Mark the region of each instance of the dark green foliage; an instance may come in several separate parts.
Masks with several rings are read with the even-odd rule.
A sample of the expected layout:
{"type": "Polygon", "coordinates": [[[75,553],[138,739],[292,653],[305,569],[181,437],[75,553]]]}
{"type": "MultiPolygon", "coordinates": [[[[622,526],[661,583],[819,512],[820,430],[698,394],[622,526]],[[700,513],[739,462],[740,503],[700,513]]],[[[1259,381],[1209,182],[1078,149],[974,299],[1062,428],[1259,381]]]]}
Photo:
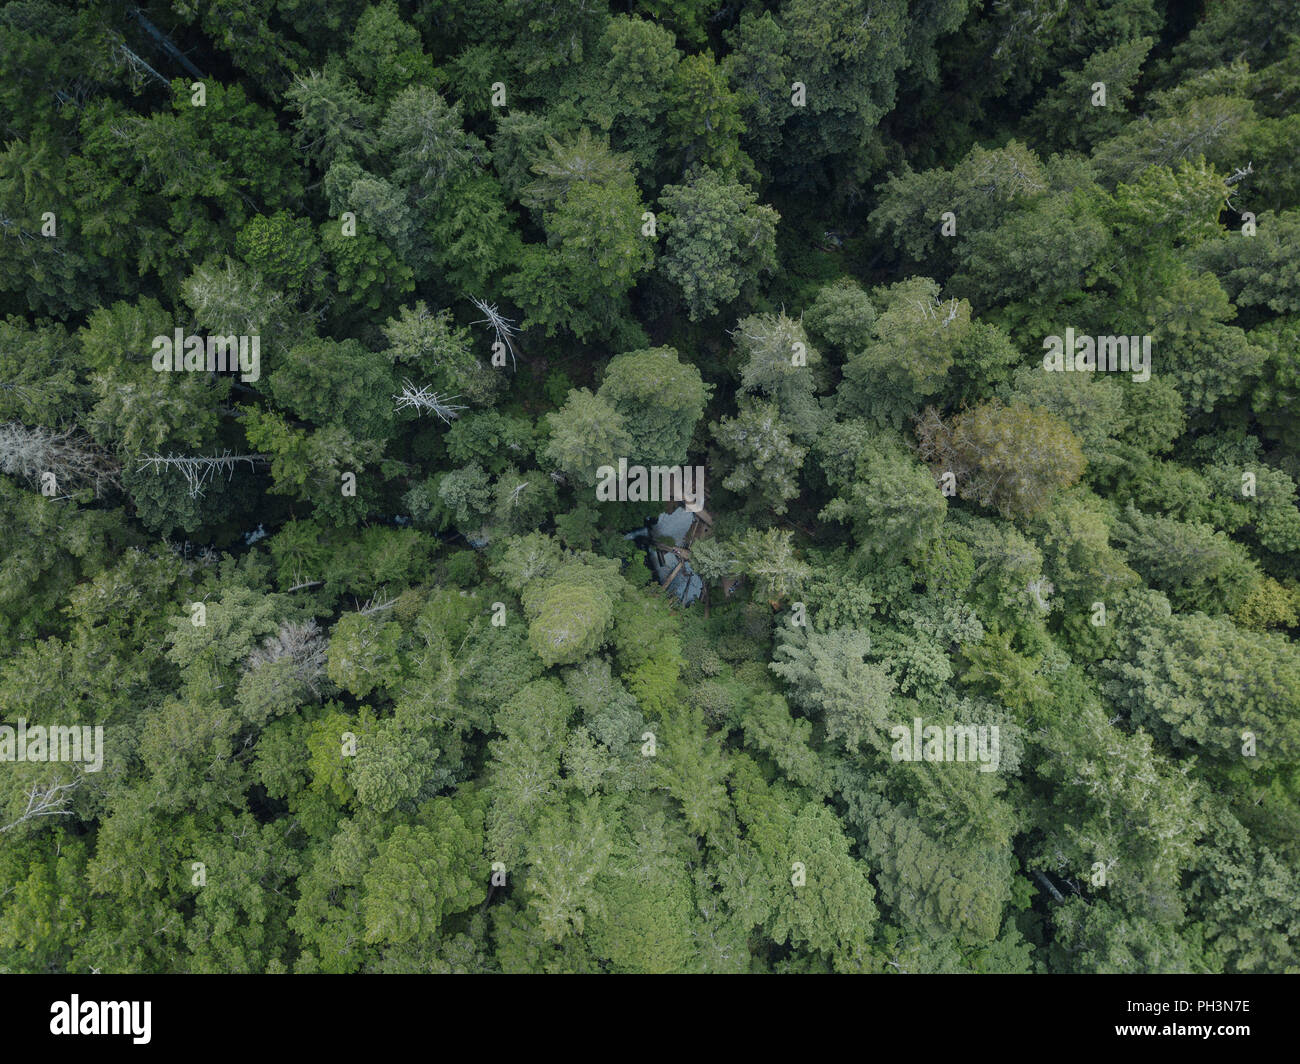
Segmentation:
{"type": "Polygon", "coordinates": [[[146,5],[0,2],[0,786],[0,972],[1276,973],[1300,971],[1300,147],[1300,17],[1293,2],[779,0],[734,4],[688,0],[222,0],[146,5]],[[79,760],[13,759],[8,728],[103,725],[103,747],[79,760]],[[227,339],[257,342],[252,369],[206,364],[227,339]],[[609,483],[618,467],[650,467],[644,496],[609,483]],[[160,371],[154,356],[179,334],[191,364],[160,371]],[[1120,340],[1141,365],[1088,364],[1120,340]]]}

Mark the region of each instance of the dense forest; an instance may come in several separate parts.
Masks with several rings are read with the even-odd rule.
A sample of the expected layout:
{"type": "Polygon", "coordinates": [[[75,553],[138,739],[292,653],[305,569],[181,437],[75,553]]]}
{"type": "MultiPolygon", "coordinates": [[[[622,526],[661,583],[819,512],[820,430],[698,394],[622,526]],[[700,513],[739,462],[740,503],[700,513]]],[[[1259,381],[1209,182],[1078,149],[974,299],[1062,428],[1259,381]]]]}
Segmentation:
{"type": "Polygon", "coordinates": [[[1061,973],[1300,972],[1300,7],[1291,0],[402,0],[11,0],[0,7],[0,972],[1061,973]]]}

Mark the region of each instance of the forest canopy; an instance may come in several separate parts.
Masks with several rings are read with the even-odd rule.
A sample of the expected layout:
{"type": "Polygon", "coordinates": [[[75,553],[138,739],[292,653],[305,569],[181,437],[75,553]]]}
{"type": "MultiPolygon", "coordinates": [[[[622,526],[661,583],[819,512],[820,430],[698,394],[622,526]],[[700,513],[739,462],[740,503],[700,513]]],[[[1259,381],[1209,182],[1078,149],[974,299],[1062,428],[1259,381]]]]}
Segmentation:
{"type": "Polygon", "coordinates": [[[0,890],[0,972],[157,973],[603,972],[1268,973],[1300,971],[1300,53],[1300,7],[1290,0],[1093,0],[1004,4],[962,0],[210,0],[0,2],[0,890]]]}

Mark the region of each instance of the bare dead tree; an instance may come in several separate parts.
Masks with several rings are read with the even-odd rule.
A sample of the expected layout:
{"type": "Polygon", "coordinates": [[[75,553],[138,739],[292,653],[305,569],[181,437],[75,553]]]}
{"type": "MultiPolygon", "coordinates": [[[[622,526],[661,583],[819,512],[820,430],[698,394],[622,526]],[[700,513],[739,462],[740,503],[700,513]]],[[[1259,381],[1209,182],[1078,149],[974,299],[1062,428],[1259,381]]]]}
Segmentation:
{"type": "Polygon", "coordinates": [[[118,468],[109,456],[99,451],[88,437],[76,430],[57,431],[39,427],[31,428],[16,421],[0,425],[0,472],[23,477],[38,484],[43,474],[53,473],[58,485],[91,485],[97,498],[110,486],[118,485],[118,468]]]}
{"type": "Polygon", "coordinates": [[[376,602],[373,597],[368,599],[366,603],[358,608],[357,612],[361,615],[369,615],[390,609],[397,603],[399,597],[395,596],[387,601],[376,602]]]}
{"type": "Polygon", "coordinates": [[[146,73],[165,86],[170,85],[167,80],[143,59],[123,44],[119,44],[118,49],[134,79],[141,81],[146,73]]]}
{"type": "Polygon", "coordinates": [[[210,456],[145,455],[140,458],[139,469],[153,468],[156,474],[168,469],[179,471],[186,481],[191,499],[204,494],[207,485],[217,473],[225,474],[228,480],[232,475],[238,463],[246,463],[252,468],[269,464],[269,459],[260,455],[233,455],[227,450],[220,455],[210,456]]]}
{"type": "Polygon", "coordinates": [[[486,317],[470,324],[488,324],[493,330],[497,340],[503,344],[510,353],[512,360],[512,368],[517,369],[517,364],[513,339],[518,335],[518,331],[513,320],[502,315],[495,304],[489,304],[483,300],[471,297],[471,302],[486,317]]]}
{"type": "Polygon", "coordinates": [[[287,621],[282,623],[277,633],[267,638],[262,645],[251,652],[246,663],[250,670],[281,661],[291,661],[293,676],[319,698],[326,666],[326,644],[314,619],[301,623],[287,621]]]}
{"type": "Polygon", "coordinates": [[[921,318],[932,321],[939,321],[940,326],[944,328],[956,319],[959,307],[956,298],[949,300],[947,304],[947,312],[944,318],[940,321],[938,312],[944,305],[942,301],[931,300],[929,304],[916,300],[912,301],[914,306],[919,310],[921,318]]]}
{"type": "Polygon", "coordinates": [[[443,397],[427,386],[417,386],[408,380],[404,380],[402,391],[393,397],[396,401],[397,410],[412,408],[420,412],[432,412],[447,424],[458,417],[458,412],[467,409],[466,405],[456,404],[452,401],[461,397],[459,395],[443,397]]]}
{"type": "Polygon", "coordinates": [[[1034,875],[1039,881],[1048,891],[1057,902],[1064,902],[1065,898],[1051,881],[1042,871],[1034,870],[1034,875]]]}
{"type": "Polygon", "coordinates": [[[175,60],[193,77],[201,80],[205,76],[172,41],[167,35],[160,30],[146,17],[141,9],[137,7],[129,13],[129,17],[133,17],[151,37],[155,39],[167,53],[175,60]]]}
{"type": "MultiPolygon", "coordinates": [[[[1253,162],[1248,162],[1245,168],[1239,167],[1235,167],[1232,175],[1225,179],[1224,183],[1227,189],[1231,192],[1238,183],[1253,173],[1253,162]]],[[[1225,202],[1229,209],[1236,210],[1231,201],[1230,196],[1225,197],[1225,202]]]]}
{"type": "Polygon", "coordinates": [[[1232,175],[1225,180],[1225,184],[1230,187],[1235,185],[1246,177],[1253,173],[1253,162],[1248,162],[1245,168],[1235,167],[1232,175]]]}
{"type": "Polygon", "coordinates": [[[528,488],[529,484],[527,481],[522,481],[512,488],[509,494],[509,507],[513,508],[518,505],[523,492],[528,488]]]}
{"type": "Polygon", "coordinates": [[[0,828],[0,835],[25,822],[42,817],[65,815],[72,815],[72,811],[66,807],[73,793],[82,780],[78,776],[68,783],[63,783],[56,776],[52,783],[45,785],[33,783],[27,793],[27,804],[23,813],[15,820],[0,828]]]}

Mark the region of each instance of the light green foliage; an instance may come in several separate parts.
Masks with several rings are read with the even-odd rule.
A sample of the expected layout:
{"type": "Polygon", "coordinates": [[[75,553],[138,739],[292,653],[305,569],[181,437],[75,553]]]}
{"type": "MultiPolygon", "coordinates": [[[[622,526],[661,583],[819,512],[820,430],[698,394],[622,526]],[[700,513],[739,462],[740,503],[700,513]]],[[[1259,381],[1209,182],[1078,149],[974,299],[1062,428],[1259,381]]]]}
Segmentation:
{"type": "Polygon", "coordinates": [[[661,193],[659,224],[666,235],[666,251],[659,266],[665,276],[681,290],[692,321],[711,316],[733,303],[764,274],[776,269],[775,234],[780,214],[772,207],[759,205],[757,196],[743,184],[732,182],[707,166],[692,175],[685,184],[666,186],[661,193]]]}
{"type": "Polygon", "coordinates": [[[769,924],[770,932],[776,942],[800,943],[829,955],[836,964],[848,968],[860,957],[879,912],[874,903],[875,893],[863,864],[851,857],[849,842],[833,813],[824,805],[809,802],[789,819],[782,854],[771,854],[773,870],[783,877],[795,860],[804,866],[807,883],[798,888],[785,879],[773,893],[774,905],[769,924]]]}
{"type": "Polygon", "coordinates": [[[589,555],[587,559],[567,558],[552,572],[535,578],[523,588],[522,601],[529,618],[529,641],[535,653],[548,665],[574,663],[591,654],[602,644],[613,617],[615,598],[622,586],[617,563],[589,555]]]}
{"type": "Polygon", "coordinates": [[[1005,406],[995,400],[958,415],[946,425],[931,410],[917,428],[922,454],[937,472],[952,472],[956,478],[958,496],[997,508],[1004,516],[1034,514],[1043,508],[1054,491],[1075,484],[1087,463],[1078,441],[1064,421],[1049,412],[1017,402],[1005,406]]]}
{"type": "Polygon", "coordinates": [[[891,178],[883,185],[881,201],[869,218],[872,231],[890,240],[909,260],[920,263],[942,255],[941,214],[948,210],[958,219],[958,235],[994,229],[1009,213],[1030,203],[1047,188],[1047,178],[1041,162],[1026,146],[1012,139],[1004,148],[990,150],[975,146],[951,171],[931,170],[904,173],[891,178]]]}
{"type": "Polygon", "coordinates": [[[595,73],[590,98],[583,104],[609,128],[615,146],[630,153],[640,174],[648,175],[656,171],[659,159],[664,149],[663,136],[670,91],[681,56],[671,32],[662,24],[639,17],[619,14],[609,21],[601,42],[601,55],[609,57],[595,73]]]}
{"type": "Polygon", "coordinates": [[[287,100],[296,113],[295,147],[326,168],[340,155],[364,156],[374,148],[375,103],[360,93],[355,84],[339,68],[327,68],[323,70],[307,72],[295,78],[287,93],[287,100]]]}
{"type": "Polygon", "coordinates": [[[181,284],[181,297],[192,310],[198,326],[212,334],[246,336],[258,335],[269,351],[278,343],[296,341],[308,332],[306,320],[294,308],[291,300],[267,281],[253,268],[225,257],[219,265],[215,260],[208,260],[194,267],[181,284]]]}
{"type": "Polygon", "coordinates": [[[734,334],[739,352],[744,358],[741,368],[741,388],[743,392],[762,394],[772,399],[801,442],[811,440],[824,419],[814,397],[817,386],[817,373],[821,358],[800,323],[782,315],[756,315],[739,321],[734,334]]]}
{"type": "Polygon", "coordinates": [[[700,165],[723,174],[733,173],[745,164],[739,149],[739,137],[742,127],[736,95],[728,85],[723,70],[708,51],[684,57],[674,70],[673,81],[667,92],[671,103],[668,118],[670,131],[669,144],[674,151],[682,171],[700,165]]]}
{"type": "Polygon", "coordinates": [[[422,51],[418,30],[403,20],[396,3],[390,1],[368,7],[357,20],[346,54],[347,65],[361,84],[372,90],[376,98],[386,100],[417,77],[430,77],[433,67],[422,51]]]}
{"type": "Polygon", "coordinates": [[[267,380],[268,391],[280,406],[319,426],[337,423],[366,438],[383,438],[391,433],[394,381],[384,356],[366,351],[357,341],[337,342],[325,339],[315,339],[294,347],[285,353],[267,380]]]}
{"type": "Polygon", "coordinates": [[[616,466],[620,457],[626,458],[631,448],[631,439],[624,426],[624,418],[610,401],[585,389],[578,389],[570,392],[564,406],[557,412],[549,416],[551,438],[546,448],[546,456],[560,469],[575,478],[575,483],[584,487],[594,486],[600,466],[616,466]]]}
{"type": "Polygon", "coordinates": [[[1288,901],[1294,893],[1294,873],[1290,865],[1253,841],[1241,825],[1225,814],[1216,825],[1215,844],[1205,850],[1197,864],[1197,874],[1190,891],[1195,915],[1203,919],[1214,969],[1237,972],[1291,972],[1295,971],[1293,946],[1299,933],[1294,908],[1288,901]]]}
{"type": "Polygon", "coordinates": [[[305,219],[296,218],[287,211],[280,211],[273,215],[253,217],[236,238],[236,247],[242,259],[265,278],[268,284],[281,291],[309,298],[318,294],[322,254],[310,223],[305,219]]]}
{"type": "Polygon", "coordinates": [[[167,656],[174,663],[185,668],[192,683],[197,685],[228,675],[227,671],[244,661],[261,641],[276,632],[280,618],[292,610],[287,603],[278,602],[275,596],[260,595],[244,587],[234,587],[220,597],[204,602],[203,625],[194,624],[195,611],[178,602],[170,622],[167,656]]]}
{"type": "Polygon", "coordinates": [[[641,235],[643,204],[627,157],[610,151],[607,141],[594,139],[584,126],[579,137],[562,142],[548,136],[548,153],[531,167],[538,178],[524,190],[523,199],[539,213],[547,244],[526,247],[518,273],[510,280],[511,295],[525,309],[528,323],[543,326],[549,336],[562,326],[582,339],[592,335],[608,336],[625,314],[625,297],[639,275],[651,267],[653,256],[652,243],[641,235]]]}
{"type": "Polygon", "coordinates": [[[780,641],[770,668],[789,684],[791,698],[798,704],[819,716],[830,739],[853,751],[865,742],[881,741],[878,731],[889,718],[894,683],[880,667],[864,661],[872,645],[866,633],[848,628],[820,632],[791,627],[780,629],[780,641]]]}
{"type": "Polygon", "coordinates": [[[1273,633],[1246,633],[1226,618],[1198,614],[1172,614],[1141,627],[1133,634],[1129,659],[1107,662],[1111,678],[1107,689],[1113,699],[1147,727],[1166,737],[1174,748],[1196,747],[1212,756],[1237,760],[1248,746],[1243,731],[1255,735],[1256,758],[1270,765],[1293,762],[1300,744],[1295,712],[1295,679],[1300,660],[1291,642],[1273,633]]]}
{"type": "Polygon", "coordinates": [[[970,330],[970,306],[965,300],[941,299],[939,286],[933,280],[918,277],[875,291],[872,302],[879,311],[872,324],[872,339],[846,357],[843,381],[837,399],[846,414],[870,417],[880,423],[901,427],[904,416],[917,414],[924,398],[940,390],[957,351],[970,330]]]}
{"type": "Polygon", "coordinates": [[[713,427],[713,436],[731,458],[731,470],[722,482],[723,486],[747,500],[747,504],[759,510],[781,514],[786,512],[788,502],[798,491],[798,474],[808,450],[794,443],[790,432],[782,422],[776,403],[747,398],[742,401],[737,417],[723,419],[713,427]]]}
{"type": "MultiPolygon", "coordinates": [[[[1299,970],[1300,782],[1300,10],[1292,0],[995,0],[628,0],[191,0],[154,4],[0,2],[0,955],[0,973],[731,973],[1293,973],[1299,970]],[[257,342],[259,367],[156,371],[155,340],[177,336],[257,342]],[[1052,338],[1149,340],[1149,367],[1054,367],[1052,338]],[[976,759],[903,758],[897,727],[975,729],[976,759]],[[99,753],[30,756],[31,728],[100,726],[99,753]],[[648,498],[603,491],[622,461],[652,471],[648,498]],[[677,466],[703,471],[704,498],[662,498],[677,466]]],[[[1077,995],[1055,993],[1065,1031],[1077,995]]]]}
{"type": "Polygon", "coordinates": [[[462,912],[481,902],[486,895],[481,811],[446,798],[436,799],[423,808],[417,826],[398,825],[383,844],[363,880],[364,895],[363,910],[366,941],[399,944],[435,935],[445,915],[462,912]]]}
{"type": "Polygon", "coordinates": [[[1217,602],[1230,611],[1239,606],[1252,585],[1258,580],[1258,572],[1245,548],[1205,525],[1185,523],[1157,516],[1144,515],[1130,507],[1115,529],[1115,540],[1125,551],[1133,567],[1154,587],[1167,593],[1177,607],[1189,610],[1202,609],[1217,602]]]}
{"type": "Polygon", "coordinates": [[[393,682],[396,678],[396,649],[401,636],[400,628],[393,622],[384,619],[383,610],[376,613],[349,613],[339,620],[331,632],[327,671],[331,680],[360,698],[364,698],[377,686],[393,682]]]}
{"type": "Polygon", "coordinates": [[[362,493],[367,467],[377,462],[382,453],[382,443],[356,437],[345,427],[335,424],[310,432],[293,428],[282,418],[270,413],[258,413],[250,417],[246,429],[249,442],[271,461],[271,473],[274,492],[307,499],[322,513],[327,514],[337,523],[355,523],[365,511],[366,503],[362,493]],[[358,486],[357,495],[344,496],[341,489],[344,473],[355,474],[358,486]]]}
{"type": "Polygon", "coordinates": [[[388,342],[387,357],[425,379],[429,379],[444,391],[457,394],[476,404],[491,402],[501,386],[500,378],[472,351],[469,329],[456,325],[448,309],[433,314],[422,300],[413,306],[401,308],[397,316],[389,319],[383,326],[383,333],[388,342]]]}
{"type": "Polygon", "coordinates": [[[1257,236],[1241,240],[1239,233],[1224,232],[1218,238],[1201,243],[1195,250],[1195,260],[1216,275],[1237,306],[1265,306],[1278,313],[1294,313],[1300,309],[1300,275],[1297,271],[1297,246],[1300,241],[1300,214],[1293,211],[1275,214],[1266,210],[1256,220],[1257,236]]]}
{"type": "Polygon", "coordinates": [[[895,435],[873,432],[865,423],[846,421],[832,426],[819,438],[816,449],[829,483],[839,492],[819,515],[824,520],[835,520],[851,524],[858,544],[868,551],[894,558],[905,556],[925,546],[938,532],[948,505],[931,472],[909,452],[895,435]]]}
{"type": "Polygon", "coordinates": [[[461,129],[459,105],[449,106],[435,91],[423,86],[413,86],[402,92],[392,101],[379,132],[379,147],[386,155],[391,167],[392,180],[418,200],[439,195],[462,171],[481,161],[486,147],[476,138],[461,129]]]}
{"type": "Polygon", "coordinates": [[[590,922],[588,936],[593,950],[609,962],[609,971],[644,974],[661,974],[685,971],[690,964],[694,953],[692,939],[693,892],[689,876],[684,868],[667,864],[648,876],[630,869],[616,876],[605,891],[608,902],[607,916],[590,922]]]}
{"type": "Polygon", "coordinates": [[[728,545],[729,556],[735,559],[734,569],[728,564],[727,569],[753,578],[757,595],[767,598],[781,600],[795,594],[805,585],[811,570],[798,556],[793,545],[791,531],[772,528],[760,533],[757,529],[750,529],[728,545]]]}
{"type": "Polygon", "coordinates": [[[632,445],[628,463],[680,465],[685,463],[687,446],[696,423],[702,414],[711,390],[694,366],[683,362],[674,348],[660,347],[619,354],[607,366],[597,396],[606,400],[622,415],[632,445]]]}
{"type": "Polygon", "coordinates": [[[847,278],[841,278],[819,290],[816,299],[804,315],[804,326],[822,339],[843,358],[866,347],[872,338],[876,315],[876,310],[866,292],[857,282],[847,278]]]}
{"type": "Polygon", "coordinates": [[[878,810],[868,826],[868,850],[880,869],[881,900],[891,906],[906,925],[925,929],[937,937],[948,933],[965,942],[989,942],[997,937],[1003,910],[1010,898],[1012,861],[1009,852],[998,852],[973,844],[968,840],[935,838],[914,811],[904,806],[885,804],[878,810]]]}
{"type": "Polygon", "coordinates": [[[744,731],[747,743],[771,758],[787,778],[817,794],[826,794],[830,788],[829,774],[825,764],[819,760],[813,746],[811,720],[792,718],[786,699],[776,694],[757,695],[747,702],[742,714],[744,731]]]}
{"type": "Polygon", "coordinates": [[[613,848],[612,829],[598,800],[593,797],[573,804],[570,808],[551,808],[543,817],[530,841],[526,885],[530,907],[535,911],[542,934],[549,940],[559,940],[570,932],[583,933],[588,916],[604,916],[608,911],[606,899],[597,889],[598,878],[608,865],[613,848]]]}
{"type": "Polygon", "coordinates": [[[495,409],[478,413],[466,413],[457,418],[447,430],[445,438],[449,455],[456,462],[479,461],[491,472],[501,472],[506,466],[527,461],[533,450],[533,428],[528,419],[499,414],[495,409]]]}
{"type": "Polygon", "coordinates": [[[389,814],[397,807],[408,803],[419,795],[429,775],[429,769],[438,752],[424,736],[410,734],[391,718],[379,723],[360,737],[350,777],[358,806],[382,815],[389,814]]]}

